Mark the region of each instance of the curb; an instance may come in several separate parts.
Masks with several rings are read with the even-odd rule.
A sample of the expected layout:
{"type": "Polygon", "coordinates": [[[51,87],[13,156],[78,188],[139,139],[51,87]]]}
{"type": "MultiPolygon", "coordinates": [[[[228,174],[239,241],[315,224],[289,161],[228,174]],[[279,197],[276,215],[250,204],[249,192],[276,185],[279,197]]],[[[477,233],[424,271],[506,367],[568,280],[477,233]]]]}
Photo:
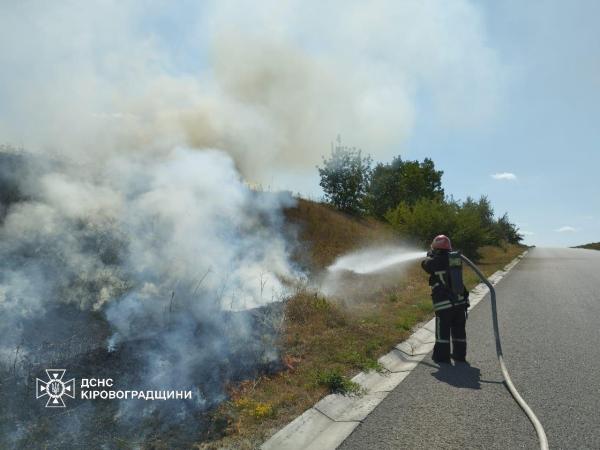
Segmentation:
{"type": "MultiPolygon", "coordinates": [[[[433,350],[435,339],[435,317],[417,329],[407,340],[396,345],[393,350],[377,360],[385,368],[385,373],[372,372],[361,372],[351,379],[360,385],[367,393],[360,396],[347,396],[340,394],[330,394],[322,399],[275,434],[261,446],[261,450],[335,450],[379,404],[386,396],[402,382],[427,354],[433,350]]],[[[497,271],[488,278],[492,285],[496,285],[529,251],[524,251],[502,269],[497,271]]],[[[481,283],[470,291],[470,311],[482,300],[489,291],[486,285],[481,283]]]]}

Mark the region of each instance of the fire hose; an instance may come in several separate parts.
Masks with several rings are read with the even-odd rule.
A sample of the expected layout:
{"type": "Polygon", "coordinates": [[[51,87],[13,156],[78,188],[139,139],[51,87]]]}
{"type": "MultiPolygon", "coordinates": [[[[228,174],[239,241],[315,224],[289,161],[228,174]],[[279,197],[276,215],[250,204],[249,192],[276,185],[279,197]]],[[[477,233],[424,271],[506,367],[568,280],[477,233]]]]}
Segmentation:
{"type": "Polygon", "coordinates": [[[468,258],[461,254],[461,258],[478,276],[485,285],[489,288],[491,300],[491,304],[493,327],[495,337],[496,351],[498,359],[504,379],[504,383],[507,388],[514,399],[524,412],[534,427],[538,437],[541,450],[548,450],[548,442],[546,434],[541,423],[533,411],[518,392],[512,381],[504,361],[499,330],[497,313],[496,296],[495,290],[493,286],[474,263],[468,258]]]}

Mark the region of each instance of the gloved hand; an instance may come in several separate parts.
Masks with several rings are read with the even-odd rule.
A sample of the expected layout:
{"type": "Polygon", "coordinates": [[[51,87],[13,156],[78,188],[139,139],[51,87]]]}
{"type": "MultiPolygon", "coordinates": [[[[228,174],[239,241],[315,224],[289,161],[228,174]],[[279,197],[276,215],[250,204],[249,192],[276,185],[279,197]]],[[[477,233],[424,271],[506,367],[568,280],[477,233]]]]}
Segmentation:
{"type": "Polygon", "coordinates": [[[430,258],[434,256],[433,251],[432,249],[428,251],[426,255],[427,257],[431,257],[430,258]]]}

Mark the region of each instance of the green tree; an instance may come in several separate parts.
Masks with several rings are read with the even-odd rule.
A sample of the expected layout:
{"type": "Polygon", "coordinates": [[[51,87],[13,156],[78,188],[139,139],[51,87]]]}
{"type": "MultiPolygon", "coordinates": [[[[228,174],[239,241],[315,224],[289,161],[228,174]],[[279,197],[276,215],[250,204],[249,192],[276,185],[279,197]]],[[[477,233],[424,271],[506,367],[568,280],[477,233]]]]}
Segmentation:
{"type": "Polygon", "coordinates": [[[360,149],[343,146],[339,137],[328,159],[323,158],[323,167],[317,167],[321,179],[320,184],[325,194],[326,201],[342,211],[352,214],[363,214],[365,210],[365,197],[371,174],[371,156],[363,156],[360,149]]]}
{"type": "Polygon", "coordinates": [[[486,227],[492,227],[495,221],[494,216],[494,211],[489,200],[487,196],[482,195],[478,201],[475,201],[472,197],[468,197],[463,203],[463,208],[472,209],[477,212],[480,218],[482,225],[486,227]]]}
{"type": "Polygon", "coordinates": [[[477,216],[479,220],[479,227],[482,229],[484,245],[499,245],[500,241],[497,236],[494,229],[496,221],[494,217],[494,211],[487,196],[481,196],[479,200],[475,201],[473,198],[469,197],[461,204],[461,211],[464,210],[463,214],[472,214],[477,216]]]}
{"type": "Polygon", "coordinates": [[[499,242],[500,241],[504,241],[511,244],[519,244],[523,240],[523,236],[519,232],[519,228],[515,224],[511,223],[507,213],[498,219],[494,225],[494,232],[499,242]]]}
{"type": "Polygon", "coordinates": [[[454,248],[461,251],[470,258],[479,259],[478,249],[482,246],[488,244],[490,237],[490,230],[482,220],[479,208],[473,207],[469,204],[464,203],[456,209],[456,226],[451,236],[454,248]]]}
{"type": "Polygon", "coordinates": [[[404,161],[398,156],[389,164],[378,164],[373,171],[370,182],[366,202],[369,213],[378,218],[384,218],[385,214],[402,202],[412,206],[420,199],[443,199],[444,195],[441,182],[443,172],[436,170],[433,161],[427,157],[422,162],[416,161],[404,161]]]}

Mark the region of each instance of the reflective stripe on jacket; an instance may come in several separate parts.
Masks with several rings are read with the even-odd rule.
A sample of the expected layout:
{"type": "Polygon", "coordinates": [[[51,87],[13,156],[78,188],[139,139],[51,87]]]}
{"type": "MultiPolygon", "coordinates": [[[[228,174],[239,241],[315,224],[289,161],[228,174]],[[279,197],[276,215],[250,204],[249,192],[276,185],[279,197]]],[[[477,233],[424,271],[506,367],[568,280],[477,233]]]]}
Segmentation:
{"type": "Polygon", "coordinates": [[[435,312],[455,306],[459,306],[468,304],[468,291],[465,289],[463,294],[458,296],[452,292],[449,286],[448,272],[449,266],[449,252],[445,250],[437,250],[428,254],[426,259],[421,263],[423,269],[430,275],[429,280],[429,284],[432,289],[431,295],[435,312]]]}

